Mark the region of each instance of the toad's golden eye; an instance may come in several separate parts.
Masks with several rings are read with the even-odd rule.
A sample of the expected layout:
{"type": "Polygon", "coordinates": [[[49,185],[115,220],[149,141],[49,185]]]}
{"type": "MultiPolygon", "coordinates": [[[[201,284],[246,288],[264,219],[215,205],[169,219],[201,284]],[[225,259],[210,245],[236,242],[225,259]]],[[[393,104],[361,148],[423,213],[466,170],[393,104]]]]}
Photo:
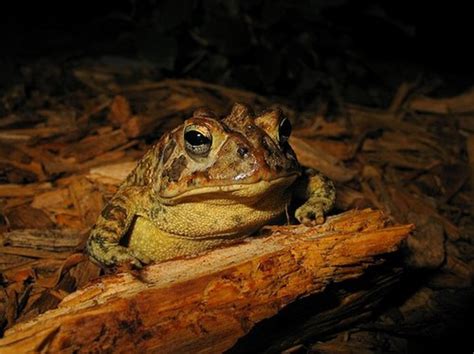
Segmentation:
{"type": "Polygon", "coordinates": [[[278,136],[278,140],[280,144],[281,145],[286,144],[291,134],[292,128],[290,121],[286,118],[285,118],[283,119],[282,119],[279,125],[278,136]]]}
{"type": "Polygon", "coordinates": [[[212,137],[208,130],[204,128],[193,126],[195,125],[191,125],[186,128],[184,134],[185,146],[186,150],[191,154],[199,156],[206,156],[209,152],[211,148],[212,142],[212,137]]]}

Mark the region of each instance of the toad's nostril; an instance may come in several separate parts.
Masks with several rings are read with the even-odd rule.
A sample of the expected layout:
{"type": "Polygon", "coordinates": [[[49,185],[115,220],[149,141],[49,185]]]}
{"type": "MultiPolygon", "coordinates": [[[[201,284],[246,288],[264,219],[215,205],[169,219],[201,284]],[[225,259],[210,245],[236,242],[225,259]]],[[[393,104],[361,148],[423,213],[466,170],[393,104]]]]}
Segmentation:
{"type": "Polygon", "coordinates": [[[238,154],[243,158],[248,156],[248,153],[249,151],[247,147],[239,147],[237,151],[238,154]]]}

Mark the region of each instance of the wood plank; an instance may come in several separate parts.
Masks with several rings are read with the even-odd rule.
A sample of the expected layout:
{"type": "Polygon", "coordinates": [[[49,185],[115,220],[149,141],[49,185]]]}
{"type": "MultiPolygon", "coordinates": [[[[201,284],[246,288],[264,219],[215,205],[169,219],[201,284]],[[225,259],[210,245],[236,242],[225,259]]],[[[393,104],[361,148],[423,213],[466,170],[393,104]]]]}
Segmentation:
{"type": "Polygon", "coordinates": [[[51,352],[72,351],[109,351],[120,347],[122,351],[181,352],[221,352],[229,348],[258,322],[274,315],[283,307],[302,297],[323,292],[328,285],[361,276],[368,266],[380,264],[386,254],[396,251],[412,230],[412,225],[387,226],[388,220],[380,211],[365,210],[348,212],[328,219],[325,224],[310,228],[302,226],[273,228],[271,237],[249,238],[246,242],[230,247],[219,249],[197,257],[166,262],[148,267],[137,276],[126,272],[106,277],[95,283],[66,297],[58,309],[47,312],[28,322],[19,324],[6,331],[4,338],[0,340],[0,351],[7,353],[35,351],[51,352]]]}

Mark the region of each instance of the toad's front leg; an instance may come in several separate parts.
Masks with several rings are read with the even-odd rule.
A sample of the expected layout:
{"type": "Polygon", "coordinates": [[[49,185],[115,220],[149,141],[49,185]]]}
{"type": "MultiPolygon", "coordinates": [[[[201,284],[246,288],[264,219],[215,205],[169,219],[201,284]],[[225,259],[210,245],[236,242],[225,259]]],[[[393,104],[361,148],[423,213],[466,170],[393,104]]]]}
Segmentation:
{"type": "Polygon", "coordinates": [[[310,225],[320,224],[324,222],[326,214],[332,209],[335,203],[336,193],[334,185],[332,181],[318,172],[311,169],[308,169],[296,188],[297,196],[307,200],[306,202],[295,211],[295,216],[301,224],[310,225]]]}
{"type": "Polygon", "coordinates": [[[102,265],[109,266],[128,263],[140,268],[143,263],[147,263],[147,259],[139,259],[134,255],[133,251],[120,244],[130,227],[134,218],[142,205],[142,196],[147,194],[139,187],[127,187],[129,186],[120,189],[117,193],[107,204],[102,211],[96,223],[92,229],[87,244],[87,252],[91,258],[102,265]]]}

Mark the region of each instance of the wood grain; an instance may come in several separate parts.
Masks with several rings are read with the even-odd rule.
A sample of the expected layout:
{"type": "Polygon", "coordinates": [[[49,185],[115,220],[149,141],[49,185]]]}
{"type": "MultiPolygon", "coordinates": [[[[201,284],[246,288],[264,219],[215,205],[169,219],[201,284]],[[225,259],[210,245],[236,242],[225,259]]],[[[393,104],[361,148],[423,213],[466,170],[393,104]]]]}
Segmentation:
{"type": "Polygon", "coordinates": [[[367,267],[381,263],[384,255],[396,251],[412,230],[412,225],[388,226],[388,219],[380,212],[367,209],[362,211],[351,211],[331,218],[324,224],[316,227],[290,226],[269,228],[270,236],[255,237],[235,246],[219,249],[197,257],[166,262],[148,267],[138,277],[128,273],[112,275],[66,297],[57,309],[45,313],[28,322],[19,324],[9,329],[0,341],[0,352],[5,353],[34,351],[57,352],[82,352],[118,350],[122,352],[129,351],[174,352],[220,352],[229,348],[258,322],[274,315],[283,307],[302,297],[323,292],[328,285],[361,276],[367,267]]]}

